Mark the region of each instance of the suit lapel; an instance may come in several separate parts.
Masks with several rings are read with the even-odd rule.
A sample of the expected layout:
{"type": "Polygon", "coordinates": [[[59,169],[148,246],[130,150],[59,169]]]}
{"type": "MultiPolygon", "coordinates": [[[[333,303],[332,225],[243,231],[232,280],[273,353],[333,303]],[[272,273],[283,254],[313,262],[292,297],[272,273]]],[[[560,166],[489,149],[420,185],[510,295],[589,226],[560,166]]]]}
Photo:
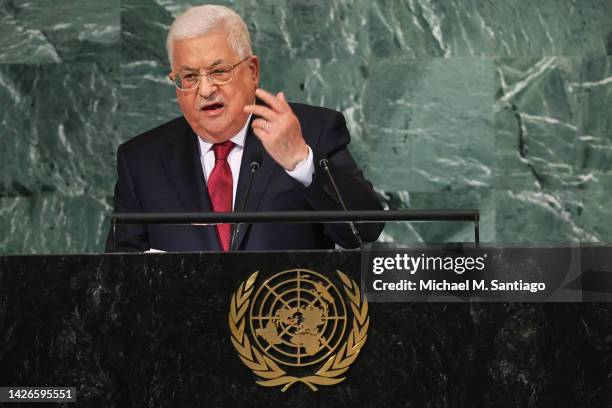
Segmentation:
{"type": "MultiPolygon", "coordinates": [[[[168,140],[169,147],[162,154],[161,161],[173,188],[185,212],[211,212],[211,207],[199,155],[197,136],[185,121],[185,130],[181,134],[173,135],[168,140]]],[[[205,243],[205,247],[210,250],[220,250],[215,228],[211,227],[199,227],[198,230],[205,243]]]]}
{"type": "MultiPolygon", "coordinates": [[[[258,155],[262,158],[261,165],[259,169],[254,176],[249,197],[244,211],[256,211],[262,198],[264,192],[270,180],[272,174],[277,164],[265,150],[259,139],[254,134],[250,123],[249,122],[239,175],[234,211],[240,211],[244,200],[249,179],[251,175],[250,164],[254,157],[258,155]]],[[[235,248],[239,248],[249,229],[251,224],[245,224],[240,227],[239,233],[236,239],[235,248]]]]}

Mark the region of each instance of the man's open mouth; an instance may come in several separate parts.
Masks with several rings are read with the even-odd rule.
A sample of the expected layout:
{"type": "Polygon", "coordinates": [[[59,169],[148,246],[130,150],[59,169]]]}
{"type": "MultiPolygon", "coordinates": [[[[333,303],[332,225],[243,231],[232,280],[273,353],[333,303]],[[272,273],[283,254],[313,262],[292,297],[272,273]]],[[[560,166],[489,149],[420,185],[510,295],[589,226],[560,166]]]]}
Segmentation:
{"type": "Polygon", "coordinates": [[[223,108],[225,106],[221,103],[214,103],[212,104],[203,106],[201,109],[205,111],[212,111],[223,108]]]}

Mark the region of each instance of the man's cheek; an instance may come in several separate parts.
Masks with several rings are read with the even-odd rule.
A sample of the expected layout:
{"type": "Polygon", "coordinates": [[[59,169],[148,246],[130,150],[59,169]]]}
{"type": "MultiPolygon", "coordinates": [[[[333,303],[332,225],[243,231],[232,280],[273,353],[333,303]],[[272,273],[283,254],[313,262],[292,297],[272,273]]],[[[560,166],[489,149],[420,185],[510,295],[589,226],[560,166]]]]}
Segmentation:
{"type": "Polygon", "coordinates": [[[183,113],[195,113],[196,109],[195,105],[194,107],[194,102],[190,100],[183,95],[177,97],[177,102],[178,100],[179,107],[183,113]]]}

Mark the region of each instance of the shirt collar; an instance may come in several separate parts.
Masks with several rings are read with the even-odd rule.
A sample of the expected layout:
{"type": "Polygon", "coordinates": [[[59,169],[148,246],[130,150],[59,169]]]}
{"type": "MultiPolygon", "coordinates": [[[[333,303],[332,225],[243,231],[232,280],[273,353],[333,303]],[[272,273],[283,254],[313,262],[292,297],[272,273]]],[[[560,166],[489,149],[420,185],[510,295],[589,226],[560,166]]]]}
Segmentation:
{"type": "MultiPolygon", "coordinates": [[[[235,145],[241,147],[239,148],[244,148],[245,141],[248,125],[250,121],[252,114],[250,114],[247,119],[243,127],[235,136],[230,139],[235,145]]],[[[201,137],[197,136],[199,142],[200,154],[202,158],[212,148],[213,144],[208,142],[204,141],[201,137]]]]}

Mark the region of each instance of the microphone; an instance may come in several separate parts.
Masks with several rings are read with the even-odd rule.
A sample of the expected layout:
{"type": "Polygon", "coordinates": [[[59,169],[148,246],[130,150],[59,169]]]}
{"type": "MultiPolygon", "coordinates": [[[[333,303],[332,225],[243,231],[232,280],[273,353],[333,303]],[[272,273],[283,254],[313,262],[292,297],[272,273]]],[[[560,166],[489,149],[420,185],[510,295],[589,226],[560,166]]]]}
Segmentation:
{"type": "MultiPolygon", "coordinates": [[[[341,206],[344,211],[348,211],[343,199],[337,186],[332,175],[327,159],[321,159],[318,164],[324,169],[327,174],[329,178],[333,188],[336,196],[341,205],[341,206]]],[[[355,226],[354,222],[350,221],[349,225],[353,235],[360,248],[363,248],[363,243],[355,226]]]]}
{"type": "MultiPolygon", "coordinates": [[[[251,188],[255,173],[258,171],[261,165],[262,158],[261,153],[257,152],[252,154],[252,159],[249,165],[250,167],[250,173],[248,183],[246,189],[245,195],[243,200],[239,211],[242,212],[245,210],[248,199],[250,194],[251,188]]],[[[237,224],[234,229],[230,242],[230,250],[235,250],[234,246],[241,224],[237,224]]]]}

